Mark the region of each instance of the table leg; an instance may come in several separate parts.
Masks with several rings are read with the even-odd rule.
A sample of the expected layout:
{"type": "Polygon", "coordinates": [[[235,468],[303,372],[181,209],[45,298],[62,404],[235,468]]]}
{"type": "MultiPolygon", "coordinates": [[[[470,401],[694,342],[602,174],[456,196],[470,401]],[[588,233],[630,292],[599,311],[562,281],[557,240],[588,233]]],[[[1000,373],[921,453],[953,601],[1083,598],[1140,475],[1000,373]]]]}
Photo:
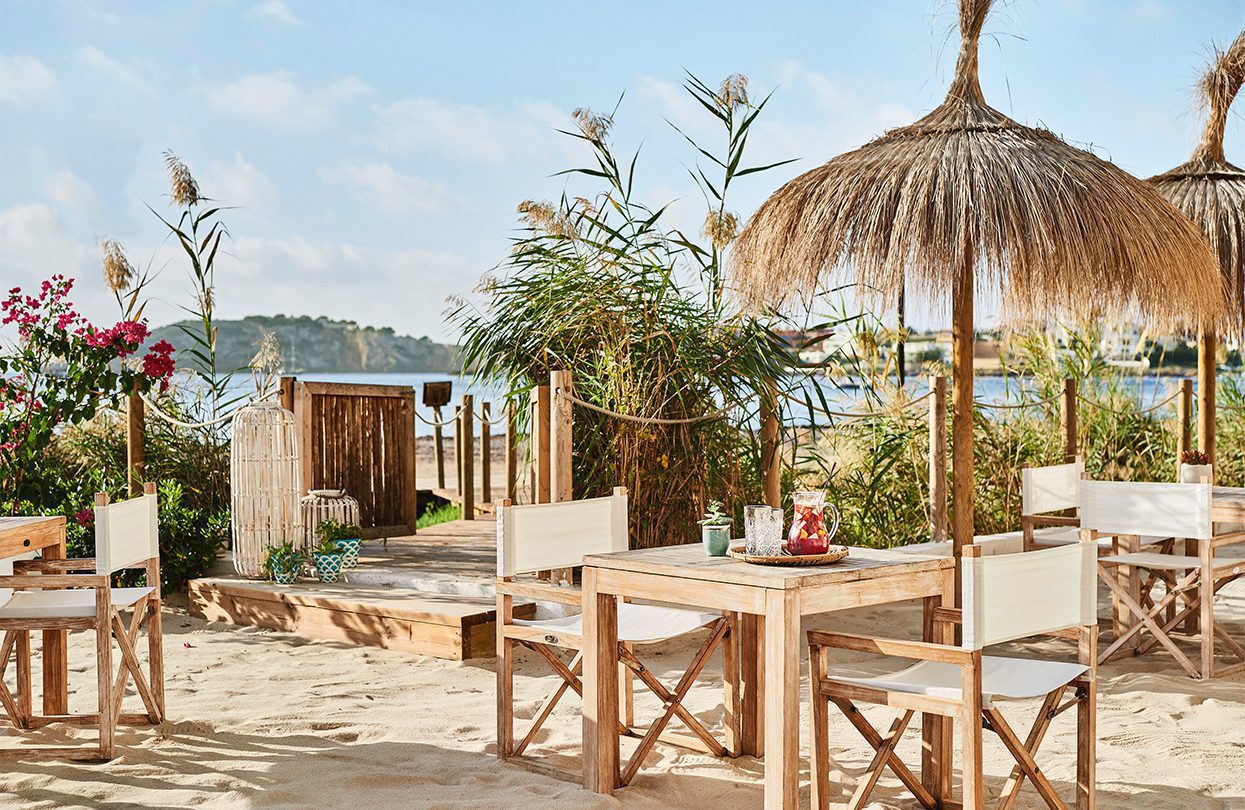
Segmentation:
{"type": "MultiPolygon", "coordinates": [[[[63,715],[68,713],[67,697],[68,691],[67,656],[67,630],[47,630],[43,632],[43,714],[48,715],[63,715]]],[[[57,560],[66,558],[66,545],[62,527],[61,543],[43,548],[42,557],[46,560],[57,560]]]]}
{"type": "MultiPolygon", "coordinates": [[[[922,717],[922,784],[938,801],[949,800],[952,795],[952,772],[953,724],[949,719],[939,715],[924,713],[922,717]]],[[[923,625],[923,639],[929,643],[954,644],[954,626],[949,623],[934,623],[933,610],[937,607],[954,607],[954,573],[949,570],[944,573],[942,595],[929,597],[924,600],[923,625]]]]}
{"type": "Polygon", "coordinates": [[[766,591],[765,638],[765,763],[764,806],[770,810],[796,807],[798,803],[800,774],[799,748],[800,736],[800,654],[803,647],[800,630],[800,596],[798,590],[783,590],[771,589],[766,591]]]}
{"type": "Polygon", "coordinates": [[[728,613],[729,628],[728,634],[722,643],[723,667],[723,694],[725,746],[730,757],[738,757],[741,751],[741,735],[739,645],[740,613],[728,613]]]}
{"type": "Polygon", "coordinates": [[[618,684],[617,600],[613,595],[597,593],[597,570],[585,565],[582,583],[583,605],[583,782],[585,789],[602,794],[612,794],[619,781],[619,744],[618,733],[619,703],[618,684]]]}
{"type": "Polygon", "coordinates": [[[762,617],[754,614],[739,614],[739,668],[741,727],[740,748],[742,754],[759,758],[764,755],[764,630],[762,617]]]}
{"type": "Polygon", "coordinates": [[[1215,592],[1214,571],[1214,550],[1210,541],[1202,541],[1199,545],[1199,556],[1201,571],[1199,590],[1201,601],[1199,607],[1200,622],[1201,672],[1202,680],[1214,677],[1214,663],[1215,645],[1213,604],[1215,592]]]}
{"type": "MultiPolygon", "coordinates": [[[[1183,624],[1184,632],[1191,635],[1198,632],[1199,622],[1199,612],[1193,610],[1185,620],[1183,624]]],[[[1190,538],[1184,540],[1185,551],[1185,555],[1196,557],[1200,556],[1200,545],[1197,539],[1190,538]]],[[[1178,599],[1175,603],[1176,610],[1179,610],[1182,602],[1178,599]]]]}

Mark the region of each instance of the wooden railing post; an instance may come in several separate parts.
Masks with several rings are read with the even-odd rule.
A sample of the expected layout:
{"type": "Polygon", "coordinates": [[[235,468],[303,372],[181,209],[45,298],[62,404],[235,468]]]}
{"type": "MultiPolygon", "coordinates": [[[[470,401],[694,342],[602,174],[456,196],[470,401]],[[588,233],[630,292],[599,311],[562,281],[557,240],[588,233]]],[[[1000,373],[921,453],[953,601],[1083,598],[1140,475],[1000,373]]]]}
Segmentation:
{"type": "Polygon", "coordinates": [[[145,406],[136,383],[128,399],[127,408],[127,429],[126,433],[128,489],[130,497],[136,497],[143,494],[145,458],[144,442],[145,436],[145,406]]]}
{"type": "Polygon", "coordinates": [[[305,383],[295,382],[293,386],[293,409],[299,440],[301,459],[300,492],[305,494],[315,487],[314,472],[315,468],[316,450],[314,443],[312,394],[308,391],[305,383]]]}
{"type": "Polygon", "coordinates": [[[1198,449],[1207,455],[1210,463],[1214,464],[1216,445],[1216,407],[1217,337],[1215,333],[1204,329],[1200,336],[1198,348],[1198,388],[1197,392],[1198,404],[1197,416],[1198,438],[1198,449]]]}
{"type": "Polygon", "coordinates": [[[459,411],[460,416],[457,431],[456,443],[460,448],[459,492],[463,520],[475,520],[474,455],[474,409],[473,395],[464,393],[459,411]]]}
{"type": "Polygon", "coordinates": [[[485,401],[481,406],[481,502],[492,504],[491,438],[491,404],[485,401]]]}
{"type": "Polygon", "coordinates": [[[505,473],[504,498],[517,502],[517,415],[514,400],[508,399],[505,404],[506,445],[505,452],[505,473]]]}
{"type": "Polygon", "coordinates": [[[445,478],[445,462],[443,428],[441,424],[443,420],[442,406],[433,406],[435,425],[433,429],[434,433],[434,454],[438,489],[444,489],[446,485],[445,478]]]}
{"type": "Polygon", "coordinates": [[[529,451],[532,455],[535,480],[533,495],[533,503],[549,503],[551,498],[550,493],[551,480],[550,475],[550,390],[548,386],[537,386],[532,389],[532,407],[529,451]]]}
{"type": "Polygon", "coordinates": [[[550,495],[553,502],[573,500],[572,458],[573,454],[573,402],[569,397],[573,392],[572,373],[565,370],[556,370],[550,372],[550,391],[553,398],[551,414],[549,442],[551,456],[550,465],[550,495]]]}
{"type": "Polygon", "coordinates": [[[931,375],[929,379],[930,394],[929,413],[929,493],[930,502],[929,515],[932,542],[944,542],[947,538],[947,388],[945,376],[931,375]]]}
{"type": "Polygon", "coordinates": [[[1061,431],[1065,464],[1074,462],[1079,454],[1078,445],[1077,390],[1077,383],[1075,379],[1068,378],[1063,381],[1061,404],[1061,431]]]}
{"type": "Polygon", "coordinates": [[[1193,449],[1192,432],[1193,388],[1191,379],[1185,378],[1179,381],[1178,396],[1176,405],[1177,417],[1177,449],[1175,463],[1175,480],[1180,481],[1180,471],[1181,459],[1184,454],[1193,449]]]}
{"type": "Polygon", "coordinates": [[[399,461],[402,486],[401,499],[403,515],[408,531],[413,535],[417,533],[418,502],[416,472],[416,456],[415,393],[413,388],[402,397],[401,412],[402,423],[400,428],[399,461]]]}
{"type": "Polygon", "coordinates": [[[780,426],[775,388],[771,385],[761,392],[759,411],[760,427],[760,470],[763,498],[766,505],[776,508],[782,508],[781,479],[780,426]]]}

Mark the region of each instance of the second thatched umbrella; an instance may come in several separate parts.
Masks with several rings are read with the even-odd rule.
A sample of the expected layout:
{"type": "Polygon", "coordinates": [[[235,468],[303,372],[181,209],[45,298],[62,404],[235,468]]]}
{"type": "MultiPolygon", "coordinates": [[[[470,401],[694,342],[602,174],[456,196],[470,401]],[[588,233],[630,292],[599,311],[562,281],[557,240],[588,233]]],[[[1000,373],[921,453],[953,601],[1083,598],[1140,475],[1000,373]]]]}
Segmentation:
{"type": "Polygon", "coordinates": [[[943,104],[912,125],[899,128],[798,177],[774,193],[755,213],[734,245],[733,279],[741,294],[757,303],[782,304],[796,289],[812,289],[825,271],[846,267],[858,283],[892,300],[906,280],[908,293],[951,297],[953,322],[953,540],[956,553],[973,538],[973,360],[975,287],[995,291],[1007,315],[1044,318],[1061,311],[1111,313],[1167,326],[1217,316],[1223,299],[1216,263],[1199,231],[1151,187],[1091,153],[1072,147],[1048,131],[1023,126],[985,104],[978,78],[978,41],[992,0],[959,0],[962,42],[953,81],[943,104]]]}
{"type": "MultiPolygon", "coordinates": [[[[1245,171],[1227,161],[1224,150],[1224,133],[1230,107],[1245,81],[1245,31],[1227,49],[1218,54],[1201,83],[1202,99],[1207,111],[1207,119],[1201,140],[1189,161],[1149,181],[1204,233],[1218,259],[1228,305],[1222,326],[1239,332],[1245,317],[1245,171]]],[[[1215,415],[1217,332],[1215,324],[1202,324],[1199,334],[1198,381],[1198,447],[1214,461],[1215,449],[1215,415]]]]}

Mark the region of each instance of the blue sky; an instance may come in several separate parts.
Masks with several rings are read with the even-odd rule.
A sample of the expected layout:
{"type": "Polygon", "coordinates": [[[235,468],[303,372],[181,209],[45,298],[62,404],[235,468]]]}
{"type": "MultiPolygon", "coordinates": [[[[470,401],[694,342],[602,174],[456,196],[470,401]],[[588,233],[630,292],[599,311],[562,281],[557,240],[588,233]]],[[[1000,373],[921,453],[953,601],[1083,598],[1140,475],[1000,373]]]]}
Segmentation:
{"type": "MultiPolygon", "coordinates": [[[[148,314],[156,324],[172,321],[189,295],[184,275],[145,204],[163,211],[169,203],[161,153],[170,148],[186,160],[206,195],[240,207],[227,215],[233,241],[217,282],[221,317],[276,313],[326,315],[438,338],[450,337],[441,319],[447,295],[466,294],[506,253],[519,200],[558,197],[566,183],[552,173],[587,160],[580,145],[556,132],[576,106],[607,110],[625,93],[613,132],[623,152],[643,146],[639,175],[643,199],[659,204],[675,200],[674,219],[695,231],[704,215],[685,167],[693,158],[665,118],[708,138],[713,132],[678,88],[685,69],[714,85],[729,72],[746,73],[754,96],[776,90],[750,143],[755,161],[801,158],[796,164],[743,180],[730,206],[744,217],[784,180],[939,104],[955,58],[954,7],[949,0],[824,0],[820,2],[304,2],[300,0],[202,0],[197,3],[0,0],[0,286],[31,285],[55,271],[75,275],[83,309],[101,320],[116,314],[99,274],[99,239],[119,238],[136,264],[163,267],[148,314]]],[[[1185,160],[1201,128],[1192,88],[1213,43],[1226,44],[1245,26],[1240,0],[1010,0],[987,23],[982,52],[983,87],[990,103],[1023,122],[1040,124],[1144,177],[1185,160]]],[[[1229,160],[1245,161],[1241,115],[1235,114],[1228,133],[1229,160]]]]}

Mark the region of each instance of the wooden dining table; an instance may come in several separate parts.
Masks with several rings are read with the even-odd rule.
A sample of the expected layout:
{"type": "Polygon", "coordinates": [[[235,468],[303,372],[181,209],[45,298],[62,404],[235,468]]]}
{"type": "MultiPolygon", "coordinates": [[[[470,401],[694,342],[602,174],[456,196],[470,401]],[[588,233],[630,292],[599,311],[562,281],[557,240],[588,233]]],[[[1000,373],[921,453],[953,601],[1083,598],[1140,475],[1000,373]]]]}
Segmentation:
{"type": "MultiPolygon", "coordinates": [[[[67,555],[65,521],[63,516],[0,516],[0,560],[38,551],[44,560],[65,559],[67,555]]],[[[43,714],[50,717],[68,714],[67,630],[60,629],[43,631],[43,714]]]]}
{"type": "MultiPolygon", "coordinates": [[[[803,616],[913,599],[924,599],[923,640],[949,643],[946,626],[931,619],[935,608],[954,604],[954,559],[899,551],[852,547],[844,561],[821,567],[752,565],[729,557],[707,557],[700,543],[586,556],[583,571],[583,657],[584,787],[608,795],[619,786],[617,603],[622,597],[732,613],[738,636],[738,657],[723,668],[727,689],[740,689],[740,753],[765,758],[764,807],[789,808],[797,807],[800,781],[800,663],[805,644],[800,625],[803,616]]],[[[951,795],[951,723],[929,714],[923,718],[922,780],[936,797],[951,795]]]]}

